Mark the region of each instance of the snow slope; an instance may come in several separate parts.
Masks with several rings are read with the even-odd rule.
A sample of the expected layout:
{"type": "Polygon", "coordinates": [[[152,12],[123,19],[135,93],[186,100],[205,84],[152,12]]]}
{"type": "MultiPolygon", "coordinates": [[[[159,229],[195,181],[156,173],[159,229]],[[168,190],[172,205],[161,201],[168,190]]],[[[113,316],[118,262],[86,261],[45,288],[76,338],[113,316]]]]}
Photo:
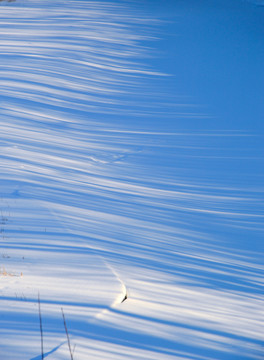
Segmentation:
{"type": "Polygon", "coordinates": [[[174,3],[121,1],[114,2],[46,0],[0,2],[0,99],[1,103],[0,132],[1,159],[0,164],[1,255],[0,262],[0,360],[42,360],[38,303],[39,296],[43,325],[44,359],[71,359],[61,311],[63,307],[75,360],[172,359],[263,359],[263,131],[260,100],[262,43],[258,40],[262,33],[263,8],[244,1],[201,1],[199,6],[192,1],[174,3]]]}

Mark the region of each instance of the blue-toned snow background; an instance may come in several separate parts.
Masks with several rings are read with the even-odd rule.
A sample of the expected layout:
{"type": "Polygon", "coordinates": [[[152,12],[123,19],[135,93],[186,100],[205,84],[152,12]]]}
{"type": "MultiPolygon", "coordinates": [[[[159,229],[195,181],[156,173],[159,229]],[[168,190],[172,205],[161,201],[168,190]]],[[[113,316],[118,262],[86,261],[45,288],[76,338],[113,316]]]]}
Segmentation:
{"type": "Polygon", "coordinates": [[[127,1],[111,2],[89,1],[20,1],[0,3],[0,77],[1,213],[0,354],[2,360],[41,359],[36,298],[39,290],[42,299],[46,358],[64,359],[69,356],[59,308],[64,307],[77,359],[263,359],[263,131],[263,53],[264,5],[255,1],[127,1]],[[121,305],[117,294],[126,286],[129,298],[121,305]]]}

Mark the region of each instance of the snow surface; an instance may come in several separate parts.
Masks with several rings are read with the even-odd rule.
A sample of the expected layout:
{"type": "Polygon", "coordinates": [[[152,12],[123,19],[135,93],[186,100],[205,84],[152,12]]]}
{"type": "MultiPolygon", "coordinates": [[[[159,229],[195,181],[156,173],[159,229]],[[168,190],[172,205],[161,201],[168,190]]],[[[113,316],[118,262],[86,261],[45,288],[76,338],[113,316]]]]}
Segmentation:
{"type": "Polygon", "coordinates": [[[263,8],[244,1],[201,1],[199,6],[192,1],[169,3],[158,1],[108,1],[18,0],[0,2],[0,141],[1,151],[0,174],[1,245],[0,254],[0,360],[42,360],[38,300],[39,295],[43,325],[44,359],[71,359],[60,308],[65,314],[74,360],[125,360],[220,359],[263,359],[263,142],[263,129],[259,120],[261,112],[259,86],[263,75],[260,70],[263,58],[263,8]],[[243,94],[244,85],[251,90],[243,94]]]}

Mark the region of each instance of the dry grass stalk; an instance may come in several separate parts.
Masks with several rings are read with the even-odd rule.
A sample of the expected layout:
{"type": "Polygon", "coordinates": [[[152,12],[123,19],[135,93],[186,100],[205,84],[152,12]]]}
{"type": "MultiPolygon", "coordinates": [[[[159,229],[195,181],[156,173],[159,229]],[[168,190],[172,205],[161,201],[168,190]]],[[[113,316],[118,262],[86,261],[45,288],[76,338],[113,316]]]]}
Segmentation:
{"type": "Polygon", "coordinates": [[[9,272],[8,273],[3,265],[2,269],[0,269],[0,276],[12,276],[10,277],[16,276],[18,277],[21,276],[22,278],[23,274],[21,271],[20,275],[12,274],[14,273],[9,272]]]}
{"type": "Polygon", "coordinates": [[[71,360],[73,360],[73,353],[71,347],[69,335],[66,322],[65,316],[63,310],[63,308],[61,308],[63,318],[65,331],[66,333],[68,344],[70,354],[71,360]]]}

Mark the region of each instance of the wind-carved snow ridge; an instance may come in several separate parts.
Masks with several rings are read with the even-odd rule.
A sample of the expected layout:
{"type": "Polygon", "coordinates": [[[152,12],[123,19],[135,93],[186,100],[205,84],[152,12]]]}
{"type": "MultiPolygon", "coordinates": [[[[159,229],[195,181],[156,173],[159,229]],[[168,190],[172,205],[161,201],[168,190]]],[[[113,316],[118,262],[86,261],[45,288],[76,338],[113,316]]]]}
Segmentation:
{"type": "Polygon", "coordinates": [[[128,297],[128,291],[124,283],[116,271],[108,264],[107,265],[107,266],[116,277],[120,283],[121,285],[121,292],[117,297],[115,301],[113,302],[112,307],[125,301],[128,297]]]}
{"type": "MultiPolygon", "coordinates": [[[[109,1],[18,0],[13,2],[2,1],[0,8],[0,156],[0,360],[27,360],[40,358],[40,341],[37,294],[40,294],[44,339],[44,352],[47,359],[60,360],[70,358],[61,313],[63,307],[76,360],[144,360],[207,359],[248,360],[262,358],[263,326],[263,262],[261,249],[263,236],[263,169],[260,156],[263,144],[260,134],[250,127],[253,116],[247,117],[238,111],[231,122],[214,113],[220,92],[227,94],[220,103],[227,113],[253,98],[242,96],[243,90],[251,87],[241,86],[233,103],[228,90],[245,73],[251,79],[259,78],[256,64],[250,67],[240,62],[251,57],[250,49],[260,43],[249,37],[258,32],[255,9],[249,3],[239,9],[239,1],[234,1],[236,22],[230,16],[229,1],[221,1],[223,7],[188,11],[181,2],[174,2],[176,9],[167,23],[149,15],[158,3],[149,5],[145,2],[109,1]],[[189,71],[192,77],[200,69],[207,73],[190,80],[192,90],[202,80],[208,86],[202,86],[203,98],[196,100],[188,87],[189,71]],[[245,23],[255,25],[242,42],[238,42],[245,23]],[[236,61],[234,66],[225,64],[230,53],[236,61]],[[226,76],[237,70],[241,71],[236,78],[226,76]],[[219,85],[228,77],[228,88],[219,85]],[[202,104],[208,100],[211,113],[202,104]],[[175,21],[178,29],[170,28],[175,21]]],[[[162,8],[157,17],[166,9],[160,1],[162,8]]]]}
{"type": "Polygon", "coordinates": [[[102,259],[106,266],[115,277],[118,281],[121,286],[120,287],[119,293],[117,293],[115,298],[114,300],[109,307],[102,310],[101,312],[97,313],[95,317],[98,319],[103,319],[109,312],[110,310],[115,308],[119,305],[123,303],[124,301],[128,299],[128,291],[125,284],[122,280],[117,272],[112,266],[107,263],[106,263],[104,259],[102,259]]]}

